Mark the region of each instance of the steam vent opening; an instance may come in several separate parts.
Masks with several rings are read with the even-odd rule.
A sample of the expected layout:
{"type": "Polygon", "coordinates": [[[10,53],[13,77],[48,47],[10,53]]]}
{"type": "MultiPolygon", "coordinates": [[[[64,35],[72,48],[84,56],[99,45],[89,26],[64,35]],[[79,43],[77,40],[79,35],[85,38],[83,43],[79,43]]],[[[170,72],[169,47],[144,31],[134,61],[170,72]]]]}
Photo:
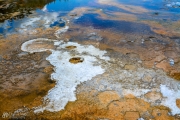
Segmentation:
{"type": "Polygon", "coordinates": [[[78,57],[73,57],[75,58],[71,58],[69,61],[69,62],[74,64],[81,63],[84,61],[84,58],[78,57]]]}
{"type": "Polygon", "coordinates": [[[67,49],[75,49],[77,47],[75,46],[66,46],[67,49]]]}

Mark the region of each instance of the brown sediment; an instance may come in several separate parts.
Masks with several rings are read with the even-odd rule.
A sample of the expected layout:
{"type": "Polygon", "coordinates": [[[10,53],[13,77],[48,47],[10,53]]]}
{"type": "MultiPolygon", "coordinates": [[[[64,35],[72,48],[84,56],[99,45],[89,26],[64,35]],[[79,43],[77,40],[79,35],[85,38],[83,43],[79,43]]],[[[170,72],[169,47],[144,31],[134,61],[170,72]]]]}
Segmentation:
{"type": "Polygon", "coordinates": [[[154,101],[158,100],[162,98],[162,94],[158,92],[152,91],[153,92],[149,92],[145,94],[145,97],[150,100],[153,101],[154,101]]]}
{"type": "Polygon", "coordinates": [[[163,106],[156,106],[152,107],[149,103],[135,97],[132,97],[132,95],[124,97],[120,97],[115,91],[108,91],[100,92],[92,90],[93,91],[87,92],[80,92],[82,93],[76,95],[78,99],[74,102],[69,102],[64,110],[60,112],[53,113],[45,112],[44,114],[40,114],[36,117],[38,118],[55,119],[60,119],[65,120],[69,119],[73,120],[78,119],[88,119],[92,120],[97,119],[102,119],[121,120],[126,120],[124,119],[131,120],[135,120],[131,117],[140,118],[148,119],[159,118],[169,120],[174,119],[174,117],[168,115],[169,109],[163,106]],[[112,95],[114,95],[110,98],[106,96],[111,96],[112,95]]]}
{"type": "Polygon", "coordinates": [[[168,32],[166,28],[160,23],[156,21],[153,21],[147,20],[145,21],[141,21],[141,22],[149,25],[150,26],[151,26],[152,31],[153,31],[158,34],[167,35],[171,35],[170,32],[168,32]]]}
{"type": "Polygon", "coordinates": [[[172,68],[169,63],[165,60],[162,61],[156,64],[156,67],[162,69],[166,72],[168,72],[171,68],[172,70],[172,68]]]}
{"type": "Polygon", "coordinates": [[[146,20],[142,20],[141,22],[146,24],[150,26],[152,31],[158,34],[171,37],[175,36],[179,36],[179,30],[176,29],[178,29],[177,27],[179,26],[179,22],[165,23],[167,22],[161,22],[146,20]]]}
{"type": "Polygon", "coordinates": [[[171,71],[169,75],[173,78],[179,80],[180,80],[180,71],[174,70],[175,71],[171,71]]]}
{"type": "MultiPolygon", "coordinates": [[[[38,38],[48,38],[53,39],[57,38],[53,35],[57,29],[60,29],[57,27],[53,27],[55,28],[49,28],[45,30],[41,28],[38,28],[33,31],[37,31],[35,33],[31,34],[29,34],[25,33],[20,35],[18,34],[13,34],[6,37],[8,38],[4,38],[0,39],[0,55],[5,55],[12,52],[13,51],[18,51],[16,50],[20,51],[20,50],[22,43],[26,41],[27,40],[38,38]]],[[[49,46],[51,49],[52,47],[52,43],[51,45],[47,45],[46,43],[47,48],[49,46]]]]}
{"type": "Polygon", "coordinates": [[[0,65],[3,70],[1,81],[1,85],[0,83],[1,89],[0,88],[1,97],[0,102],[1,104],[0,109],[1,107],[0,114],[6,113],[4,112],[9,112],[13,113],[14,111],[23,107],[27,107],[30,108],[38,106],[42,104],[42,100],[43,98],[51,88],[53,88],[55,84],[50,79],[50,75],[53,71],[49,71],[45,73],[43,72],[48,70],[46,70],[47,65],[48,66],[52,66],[47,62],[46,63],[42,61],[43,57],[42,55],[38,56],[36,55],[24,55],[27,57],[20,57],[19,61],[16,57],[17,62],[12,62],[10,61],[15,60],[14,55],[6,62],[2,62],[5,64],[0,64],[0,65]],[[29,60],[28,56],[31,58],[29,60]]]}
{"type": "Polygon", "coordinates": [[[136,66],[135,65],[131,65],[127,64],[128,65],[125,65],[124,69],[129,70],[136,70],[136,66]]]}
{"type": "Polygon", "coordinates": [[[179,109],[180,107],[180,98],[178,99],[176,99],[176,105],[179,109]]]}
{"type": "Polygon", "coordinates": [[[152,115],[154,116],[155,120],[174,120],[175,118],[171,116],[168,115],[168,112],[170,111],[167,110],[155,108],[154,110],[153,108],[152,115]]]}
{"type": "Polygon", "coordinates": [[[75,49],[77,47],[75,46],[66,46],[67,49],[75,49]]]}
{"type": "Polygon", "coordinates": [[[10,52],[19,48],[21,43],[22,43],[21,38],[20,40],[18,35],[12,35],[10,36],[6,39],[1,39],[0,42],[0,53],[1,55],[5,55],[6,53],[10,53],[10,52]],[[13,46],[15,47],[12,47],[13,46]]]}
{"type": "Polygon", "coordinates": [[[81,63],[84,61],[84,58],[78,57],[74,57],[70,59],[69,62],[74,64],[81,63]]]}
{"type": "Polygon", "coordinates": [[[28,44],[27,47],[27,49],[40,49],[44,48],[47,49],[54,49],[55,48],[54,43],[53,41],[42,41],[44,42],[40,41],[36,41],[32,42],[32,44],[28,44]]]}
{"type": "MultiPolygon", "coordinates": [[[[29,38],[34,38],[35,35],[30,36],[24,35],[14,35],[16,34],[6,37],[8,38],[2,39],[0,41],[0,94],[0,115],[4,117],[7,119],[11,118],[13,113],[17,110],[26,108],[31,109],[40,105],[42,105],[42,102],[43,98],[51,88],[53,88],[55,84],[50,78],[50,74],[53,72],[52,67],[52,65],[47,61],[45,59],[50,53],[48,52],[31,54],[24,52],[20,51],[21,45],[21,44],[29,38]],[[9,116],[5,116],[6,114],[7,112],[9,116]]],[[[50,45],[44,45],[47,47],[50,45]]]]}
{"type": "Polygon", "coordinates": [[[139,112],[135,111],[131,112],[130,110],[130,112],[126,112],[124,118],[126,120],[135,120],[140,118],[139,112]]]}
{"type": "Polygon", "coordinates": [[[120,98],[120,96],[118,95],[119,94],[114,91],[106,91],[98,94],[98,98],[101,104],[102,104],[106,106],[111,102],[115,100],[119,100],[120,98]]]}
{"type": "Polygon", "coordinates": [[[47,66],[49,67],[45,67],[43,71],[44,73],[51,74],[53,71],[53,67],[51,66],[47,66]]]}
{"type": "Polygon", "coordinates": [[[113,20],[118,20],[131,21],[137,21],[137,16],[133,14],[124,13],[120,12],[115,12],[111,14],[115,16],[114,18],[112,17],[109,18],[113,20]]]}
{"type": "Polygon", "coordinates": [[[171,22],[173,23],[169,25],[168,23],[168,27],[169,27],[174,30],[175,33],[179,34],[180,30],[179,29],[180,25],[180,21],[178,20],[179,21],[171,22]]]}

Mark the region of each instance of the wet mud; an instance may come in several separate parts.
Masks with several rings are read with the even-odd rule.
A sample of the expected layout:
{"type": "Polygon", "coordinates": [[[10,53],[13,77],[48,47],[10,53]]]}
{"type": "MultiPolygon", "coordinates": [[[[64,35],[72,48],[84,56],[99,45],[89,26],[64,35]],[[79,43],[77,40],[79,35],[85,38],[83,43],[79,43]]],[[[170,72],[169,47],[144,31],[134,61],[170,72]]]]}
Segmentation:
{"type": "MultiPolygon", "coordinates": [[[[26,52],[21,51],[20,47],[23,42],[28,37],[26,36],[13,35],[5,39],[1,39],[0,46],[1,46],[0,55],[1,53],[0,60],[0,97],[1,95],[0,104],[1,104],[0,109],[1,119],[9,119],[13,118],[14,111],[19,110],[17,109],[22,108],[27,109],[22,113],[21,114],[17,112],[18,115],[22,116],[18,118],[20,119],[24,119],[24,114],[26,117],[26,112],[31,108],[34,106],[38,106],[38,105],[42,104],[42,99],[47,93],[49,89],[53,88],[55,84],[53,80],[51,80],[50,75],[53,71],[53,68],[51,64],[47,61],[44,59],[51,53],[49,52],[31,54],[26,52]],[[13,45],[14,47],[11,46],[13,45]]],[[[47,44],[46,47],[48,47],[47,44]]]]}

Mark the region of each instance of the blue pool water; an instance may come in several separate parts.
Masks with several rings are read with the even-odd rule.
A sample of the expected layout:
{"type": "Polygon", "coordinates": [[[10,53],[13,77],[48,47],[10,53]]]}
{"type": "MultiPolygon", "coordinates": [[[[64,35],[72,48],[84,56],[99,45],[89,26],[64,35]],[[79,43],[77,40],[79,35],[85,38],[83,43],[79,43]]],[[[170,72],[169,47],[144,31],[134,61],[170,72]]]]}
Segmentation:
{"type": "MultiPolygon", "coordinates": [[[[180,4],[178,1],[172,0],[167,1],[165,0],[127,0],[117,0],[116,4],[120,4],[125,6],[127,5],[136,6],[134,7],[139,6],[149,10],[149,13],[133,13],[117,6],[111,5],[111,0],[109,0],[109,3],[103,4],[98,3],[98,0],[54,0],[56,1],[50,3],[46,5],[44,5],[44,7],[40,9],[39,8],[34,12],[37,14],[33,14],[35,18],[30,17],[26,17],[21,19],[15,20],[6,20],[5,22],[1,23],[0,24],[0,33],[5,35],[7,34],[16,33],[18,28],[19,29],[34,29],[40,27],[46,28],[55,26],[62,27],[66,24],[61,21],[61,17],[65,16],[71,11],[77,8],[83,7],[84,8],[88,8],[101,9],[105,12],[111,13],[116,12],[120,12],[124,13],[137,15],[138,19],[154,20],[161,21],[165,22],[166,20],[169,22],[174,21],[178,21],[180,18],[180,4]],[[46,25],[39,24],[40,23],[38,22],[42,20],[44,21],[46,25]]],[[[124,33],[124,32],[131,33],[137,33],[137,34],[141,33],[146,34],[153,33],[147,25],[133,22],[121,21],[104,20],[100,19],[94,13],[92,14],[86,14],[74,22],[76,24],[80,24],[90,26],[92,26],[99,29],[112,28],[116,30],[118,30],[124,33]]]]}
{"type": "Polygon", "coordinates": [[[132,22],[124,21],[109,20],[105,20],[98,18],[98,15],[96,14],[86,14],[84,15],[80,18],[75,21],[75,23],[83,26],[92,26],[96,29],[111,29],[111,30],[113,29],[118,32],[124,33],[137,34],[142,34],[146,35],[149,34],[153,34],[153,33],[150,28],[150,27],[144,24],[132,22]]]}

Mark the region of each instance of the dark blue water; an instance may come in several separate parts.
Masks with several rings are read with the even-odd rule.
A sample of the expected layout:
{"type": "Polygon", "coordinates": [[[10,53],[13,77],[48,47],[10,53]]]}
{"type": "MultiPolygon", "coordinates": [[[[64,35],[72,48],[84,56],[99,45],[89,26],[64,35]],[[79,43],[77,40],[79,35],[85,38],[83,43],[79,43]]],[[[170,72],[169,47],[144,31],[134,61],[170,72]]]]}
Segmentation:
{"type": "Polygon", "coordinates": [[[154,32],[152,32],[149,26],[145,24],[138,23],[125,21],[108,20],[106,20],[98,18],[98,14],[86,14],[79,18],[80,19],[75,20],[75,23],[83,26],[93,26],[93,28],[98,29],[109,29],[122,33],[136,34],[147,35],[154,34],[154,32]]]}
{"type": "Polygon", "coordinates": [[[86,6],[93,6],[94,2],[93,0],[55,0],[57,1],[53,2],[50,4],[46,6],[48,11],[52,12],[53,11],[68,11],[72,10],[77,7],[86,6]]]}
{"type": "Polygon", "coordinates": [[[166,5],[171,4],[174,2],[179,2],[179,0],[118,0],[119,3],[127,4],[128,5],[141,6],[147,9],[160,11],[162,12],[166,12],[164,11],[169,12],[174,12],[179,13],[180,11],[180,6],[175,8],[176,7],[169,7],[166,5]]]}
{"type": "MultiPolygon", "coordinates": [[[[30,17],[26,17],[22,19],[16,20],[8,20],[3,23],[0,23],[0,33],[2,34],[17,33],[17,29],[24,29],[29,30],[41,27],[44,28],[52,27],[56,26],[61,27],[65,26],[65,22],[63,23],[61,19],[63,18],[61,17],[67,16],[68,13],[76,8],[81,7],[88,7],[94,9],[101,9],[104,13],[109,15],[114,12],[119,12],[137,15],[138,19],[145,19],[149,20],[166,21],[168,18],[168,22],[180,20],[180,5],[178,8],[178,5],[174,6],[172,4],[176,3],[179,1],[165,0],[118,0],[117,4],[129,5],[136,6],[140,6],[148,10],[150,10],[150,12],[145,14],[137,13],[132,13],[116,6],[112,6],[107,4],[100,4],[95,0],[57,0],[55,1],[50,3],[46,5],[42,9],[38,9],[37,8],[35,17],[38,17],[34,19],[30,17]],[[45,23],[44,25],[39,24],[39,21],[44,21],[45,23]]],[[[124,32],[131,33],[142,33],[147,34],[152,33],[152,32],[148,26],[146,25],[133,22],[121,21],[104,20],[100,19],[97,18],[97,15],[91,14],[87,14],[75,21],[75,24],[80,24],[94,27],[100,29],[112,28],[115,30],[122,31],[120,32],[126,33],[124,32]]]]}
{"type": "MultiPolygon", "coordinates": [[[[95,0],[56,0],[56,1],[51,3],[46,6],[49,12],[50,11],[69,11],[74,9],[75,8],[84,6],[85,7],[100,7],[106,9],[111,9],[115,10],[116,8],[116,11],[120,10],[119,8],[112,6],[111,7],[107,5],[104,7],[103,5],[97,4],[99,3],[95,0]]],[[[170,4],[174,2],[178,2],[180,0],[118,0],[119,3],[127,5],[139,6],[143,7],[147,9],[154,10],[162,11],[173,12],[179,13],[180,12],[180,8],[168,7],[167,4],[170,4]]]]}

